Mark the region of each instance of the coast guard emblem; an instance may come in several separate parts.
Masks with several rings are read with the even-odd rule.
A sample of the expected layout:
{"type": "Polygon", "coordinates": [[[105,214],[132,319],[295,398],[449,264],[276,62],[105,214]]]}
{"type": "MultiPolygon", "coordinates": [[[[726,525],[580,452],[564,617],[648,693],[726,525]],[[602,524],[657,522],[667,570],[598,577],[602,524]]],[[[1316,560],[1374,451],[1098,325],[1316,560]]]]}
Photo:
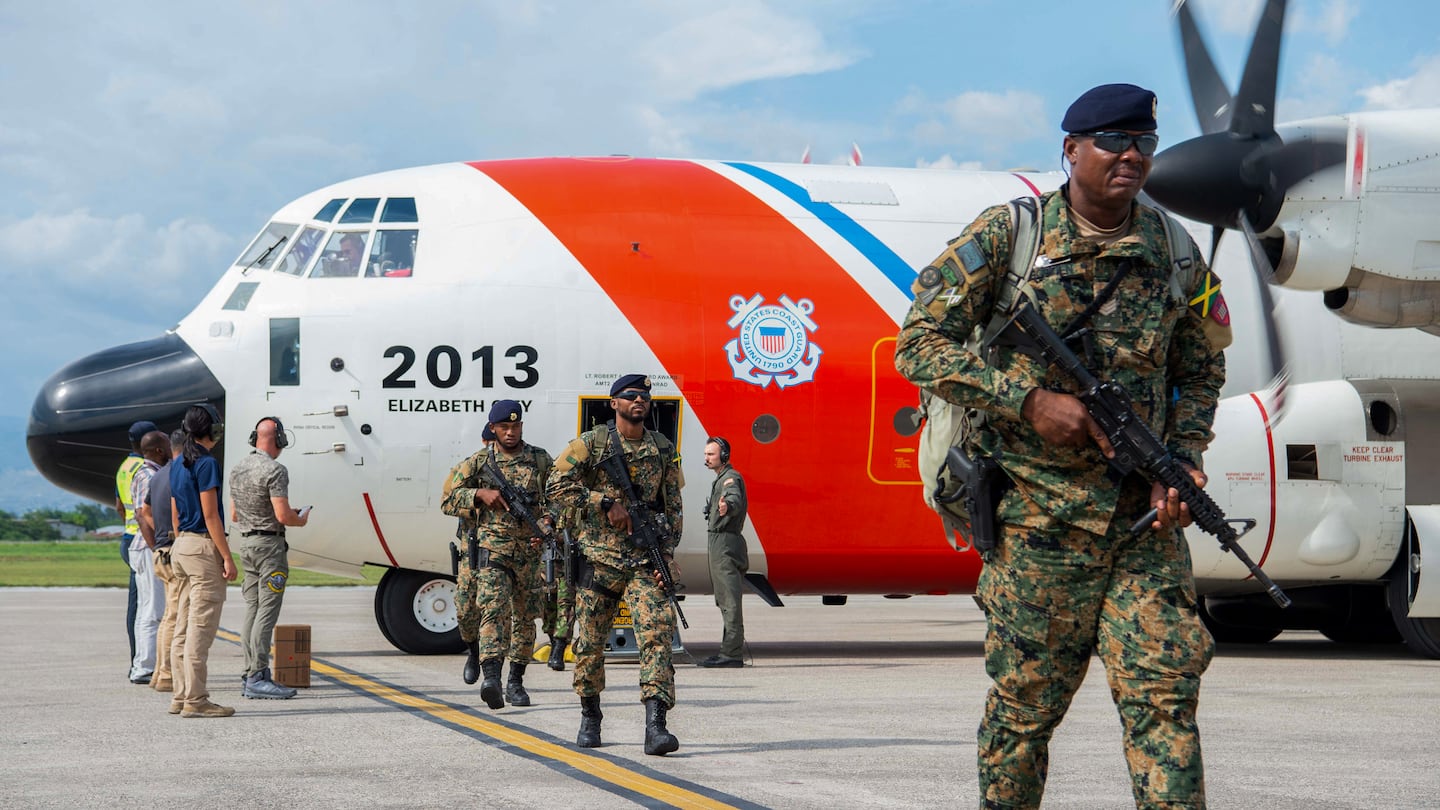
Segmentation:
{"type": "Polygon", "coordinates": [[[821,348],[810,340],[809,333],[819,328],[810,317],[815,305],[808,299],[801,299],[797,304],[784,294],[779,297],[779,305],[765,305],[763,295],[756,294],[748,300],[739,295],[732,296],[729,303],[734,314],[727,323],[731,328],[739,327],[739,335],[724,346],[734,378],[765,388],[772,380],[781,388],[812,381],[822,353],[821,348]]]}

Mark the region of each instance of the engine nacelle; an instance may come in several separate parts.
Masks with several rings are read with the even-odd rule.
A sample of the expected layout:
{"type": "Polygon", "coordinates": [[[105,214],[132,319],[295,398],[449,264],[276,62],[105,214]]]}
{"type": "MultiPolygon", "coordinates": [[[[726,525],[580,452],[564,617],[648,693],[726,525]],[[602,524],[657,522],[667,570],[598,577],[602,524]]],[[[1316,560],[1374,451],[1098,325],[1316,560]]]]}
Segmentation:
{"type": "Polygon", "coordinates": [[[1440,280],[1406,280],[1385,277],[1356,270],[1352,272],[1345,285],[1326,291],[1324,297],[1325,306],[1347,321],[1363,325],[1390,328],[1418,328],[1433,331],[1440,323],[1440,280]]]}

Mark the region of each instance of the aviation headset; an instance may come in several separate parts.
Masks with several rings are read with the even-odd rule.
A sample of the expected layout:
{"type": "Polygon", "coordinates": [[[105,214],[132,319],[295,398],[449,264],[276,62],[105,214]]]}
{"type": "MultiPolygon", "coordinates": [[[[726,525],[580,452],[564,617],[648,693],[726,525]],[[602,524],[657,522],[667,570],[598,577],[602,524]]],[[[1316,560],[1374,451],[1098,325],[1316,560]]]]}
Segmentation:
{"type": "Polygon", "coordinates": [[[258,429],[259,425],[266,421],[271,421],[275,424],[276,432],[276,444],[279,449],[283,449],[289,446],[288,438],[282,423],[278,417],[274,416],[266,416],[259,420],[249,436],[249,445],[256,448],[258,441],[258,429]]]}
{"type": "Polygon", "coordinates": [[[728,463],[730,459],[731,449],[729,442],[723,436],[711,436],[706,439],[707,443],[715,443],[720,451],[720,460],[724,463],[728,463]]]}
{"type": "Polygon", "coordinates": [[[200,407],[205,410],[211,419],[211,423],[210,437],[218,443],[223,435],[224,423],[222,418],[217,408],[212,404],[208,402],[196,403],[200,407]]]}

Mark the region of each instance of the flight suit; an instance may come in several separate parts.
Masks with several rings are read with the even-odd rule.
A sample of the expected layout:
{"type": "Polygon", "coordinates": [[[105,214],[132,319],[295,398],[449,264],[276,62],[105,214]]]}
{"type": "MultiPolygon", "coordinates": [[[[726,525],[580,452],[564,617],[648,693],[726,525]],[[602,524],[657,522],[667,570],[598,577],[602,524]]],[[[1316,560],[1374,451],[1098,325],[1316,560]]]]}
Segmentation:
{"type": "Polygon", "coordinates": [[[723,626],[720,656],[729,659],[739,659],[743,657],[744,630],[742,604],[744,577],[748,570],[748,549],[742,532],[748,508],[748,499],[743,476],[725,462],[715,471],[716,475],[705,509],[707,524],[707,550],[714,597],[723,619],[723,626]],[[720,514],[719,505],[723,501],[726,505],[725,515],[720,514]]]}
{"type": "MultiPolygon", "coordinates": [[[[994,457],[1015,484],[1000,503],[1001,542],[987,557],[977,594],[987,613],[986,668],[993,682],[977,737],[982,807],[1036,807],[1041,801],[1048,764],[1048,742],[1084,676],[1092,652],[1100,655],[1124,729],[1124,746],[1137,807],[1203,807],[1203,772],[1196,716],[1200,678],[1213,655],[1213,641],[1199,619],[1188,546],[1175,528],[1131,537],[1127,528],[1148,509],[1150,484],[1133,474],[1117,482],[1097,446],[1063,447],[1047,444],[1019,412],[1034,387],[1074,393],[1076,383],[1063,372],[1006,346],[981,356],[963,347],[975,328],[987,324],[1010,260],[1010,212],[1006,205],[984,211],[916,280],[916,298],[897,340],[896,367],[908,379],[953,403],[986,410],[990,417],[976,433],[973,450],[994,457]]],[[[1195,290],[1173,294],[1170,251],[1159,211],[1135,205],[1129,234],[1105,246],[1080,236],[1061,191],[1042,196],[1042,254],[1026,286],[1041,315],[1060,334],[1128,264],[1112,298],[1092,315],[1089,338],[1076,350],[1096,377],[1118,383],[1129,392],[1135,409],[1177,458],[1199,468],[1224,380],[1223,349],[1230,339],[1228,317],[1213,274],[1200,267],[1195,290]]]]}

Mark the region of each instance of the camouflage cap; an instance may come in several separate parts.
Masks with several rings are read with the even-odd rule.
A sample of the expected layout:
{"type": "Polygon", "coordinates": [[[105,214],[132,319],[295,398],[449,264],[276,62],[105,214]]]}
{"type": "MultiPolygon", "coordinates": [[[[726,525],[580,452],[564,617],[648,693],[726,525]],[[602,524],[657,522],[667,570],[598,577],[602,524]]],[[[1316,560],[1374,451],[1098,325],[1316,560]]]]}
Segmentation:
{"type": "Polygon", "coordinates": [[[1156,97],[1154,93],[1134,85],[1121,83],[1100,85],[1085,92],[1068,108],[1060,127],[1067,133],[1082,133],[1110,129],[1137,131],[1152,131],[1157,128],[1156,115],[1156,97]]]}

